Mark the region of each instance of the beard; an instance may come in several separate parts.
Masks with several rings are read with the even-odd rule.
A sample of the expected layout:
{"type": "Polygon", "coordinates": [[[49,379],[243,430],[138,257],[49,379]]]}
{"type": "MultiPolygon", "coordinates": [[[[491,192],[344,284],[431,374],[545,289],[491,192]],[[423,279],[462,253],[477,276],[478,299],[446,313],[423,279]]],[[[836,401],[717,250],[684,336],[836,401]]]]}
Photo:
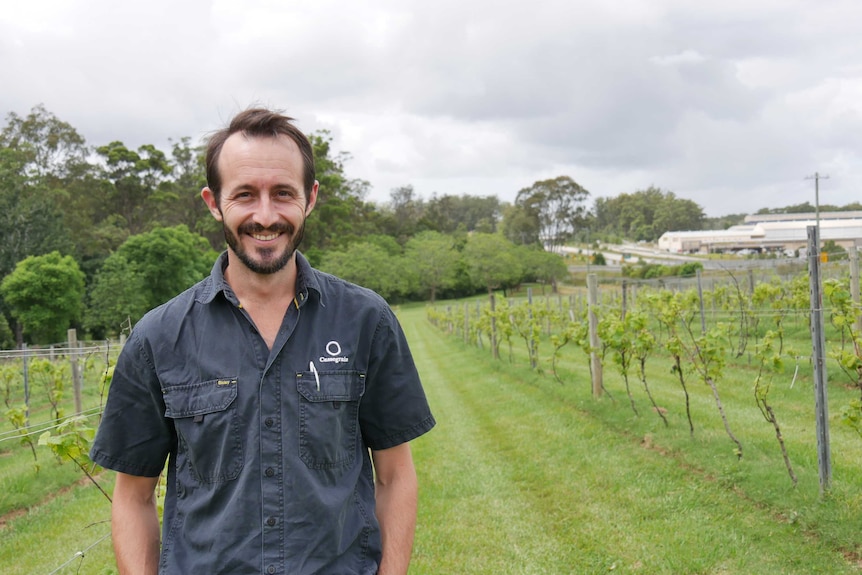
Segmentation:
{"type": "Polygon", "coordinates": [[[293,257],[304,236],[304,218],[298,229],[287,223],[274,225],[266,228],[258,224],[249,223],[238,226],[236,235],[223,222],[223,232],[228,246],[248,269],[258,274],[267,275],[275,273],[284,268],[293,257]],[[264,248],[255,250],[260,259],[255,259],[252,254],[245,250],[239,240],[238,235],[253,234],[261,234],[264,233],[281,233],[289,236],[288,244],[281,253],[277,254],[275,248],[264,248]]]}

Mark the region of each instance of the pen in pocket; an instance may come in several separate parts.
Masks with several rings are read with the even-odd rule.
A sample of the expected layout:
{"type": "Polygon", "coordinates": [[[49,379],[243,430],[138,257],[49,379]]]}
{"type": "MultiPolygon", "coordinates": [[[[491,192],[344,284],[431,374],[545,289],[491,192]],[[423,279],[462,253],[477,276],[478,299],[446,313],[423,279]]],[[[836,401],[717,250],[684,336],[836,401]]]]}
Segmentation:
{"type": "Polygon", "coordinates": [[[315,378],[317,391],[320,391],[320,381],[319,376],[313,361],[310,361],[309,365],[309,369],[313,374],[315,378]]]}

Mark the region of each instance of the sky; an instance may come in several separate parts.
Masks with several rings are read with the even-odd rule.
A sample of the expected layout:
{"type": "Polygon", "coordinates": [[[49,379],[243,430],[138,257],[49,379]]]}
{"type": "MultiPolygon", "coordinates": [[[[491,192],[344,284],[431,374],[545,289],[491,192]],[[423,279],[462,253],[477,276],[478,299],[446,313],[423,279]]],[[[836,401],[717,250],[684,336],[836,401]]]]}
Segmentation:
{"type": "Polygon", "coordinates": [[[172,142],[188,136],[196,144],[242,109],[258,104],[284,111],[306,132],[329,130],[334,151],[349,153],[345,175],[370,182],[367,200],[386,203],[393,188],[411,185],[419,198],[451,194],[494,195],[507,202],[536,181],[568,175],[587,190],[592,201],[655,187],[698,203],[711,218],[803,203],[842,205],[862,200],[862,4],[856,0],[421,0],[151,0],[145,3],[99,0],[0,0],[0,116],[25,115],[38,103],[77,129],[93,147],[119,140],[131,148],[150,143],[168,151],[172,142]],[[814,174],[824,176],[816,193],[814,174]]]}

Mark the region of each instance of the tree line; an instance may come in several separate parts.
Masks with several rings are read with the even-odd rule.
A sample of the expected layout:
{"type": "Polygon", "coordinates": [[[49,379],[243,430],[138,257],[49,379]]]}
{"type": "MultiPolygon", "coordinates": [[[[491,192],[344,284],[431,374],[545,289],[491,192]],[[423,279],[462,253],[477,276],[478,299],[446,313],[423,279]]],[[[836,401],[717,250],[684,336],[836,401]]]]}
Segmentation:
{"type": "MultiPolygon", "coordinates": [[[[210,215],[199,195],[206,182],[202,146],[185,137],[170,141],[170,151],[148,144],[132,149],[119,140],[91,147],[74,127],[38,104],[25,115],[10,112],[0,134],[0,321],[0,347],[62,340],[67,327],[78,327],[96,339],[127,329],[145,312],[205,276],[224,243],[221,227],[210,215]]],[[[697,204],[655,187],[614,198],[599,198],[589,207],[590,193],[567,175],[541,181],[519,191],[513,203],[501,202],[497,196],[438,195],[422,199],[410,184],[391,190],[389,202],[368,201],[369,182],[349,177],[344,168],[351,155],[334,151],[328,131],[310,134],[320,186],[319,200],[308,221],[302,249],[313,265],[374,289],[392,301],[469,295],[477,291],[510,287],[525,281],[543,281],[553,285],[567,274],[561,258],[546,253],[567,242],[620,238],[653,241],[666,230],[699,229],[710,224],[697,204]]]]}
{"type": "MultiPolygon", "coordinates": [[[[198,194],[206,183],[202,146],[181,137],[167,152],[149,144],[133,149],[118,141],[91,147],[73,126],[38,104],[26,116],[10,112],[0,134],[0,224],[4,230],[0,247],[0,347],[62,341],[69,326],[79,328],[92,338],[102,338],[128,329],[147,311],[206,276],[224,242],[221,225],[212,218],[198,194]]],[[[541,251],[538,206],[532,232],[510,241],[499,234],[504,205],[495,197],[436,195],[428,200],[420,199],[410,185],[393,190],[390,202],[380,205],[366,199],[370,183],[347,177],[344,166],[350,155],[333,151],[328,132],[310,134],[320,186],[319,200],[308,221],[303,249],[312,264],[374,289],[392,301],[460,295],[536,280],[555,282],[567,273],[561,258],[541,251]],[[510,266],[477,276],[476,267],[464,258],[470,254],[510,261],[510,266]]]]}

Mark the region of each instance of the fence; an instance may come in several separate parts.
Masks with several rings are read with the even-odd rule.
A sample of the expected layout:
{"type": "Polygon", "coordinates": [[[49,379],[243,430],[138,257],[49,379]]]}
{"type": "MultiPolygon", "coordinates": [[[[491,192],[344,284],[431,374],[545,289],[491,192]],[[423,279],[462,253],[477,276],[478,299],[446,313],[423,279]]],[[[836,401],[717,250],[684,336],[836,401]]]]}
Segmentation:
{"type": "Polygon", "coordinates": [[[67,341],[62,344],[30,347],[24,344],[21,349],[11,350],[0,350],[0,364],[6,364],[20,362],[23,384],[25,411],[25,416],[29,419],[31,382],[30,373],[30,362],[35,359],[46,359],[52,362],[68,360],[70,365],[75,409],[75,414],[80,414],[83,410],[82,394],[83,386],[83,375],[80,362],[83,358],[102,353],[107,359],[113,350],[123,345],[124,337],[119,342],[107,340],[99,341],[78,341],[76,330],[69,329],[67,341]]]}

